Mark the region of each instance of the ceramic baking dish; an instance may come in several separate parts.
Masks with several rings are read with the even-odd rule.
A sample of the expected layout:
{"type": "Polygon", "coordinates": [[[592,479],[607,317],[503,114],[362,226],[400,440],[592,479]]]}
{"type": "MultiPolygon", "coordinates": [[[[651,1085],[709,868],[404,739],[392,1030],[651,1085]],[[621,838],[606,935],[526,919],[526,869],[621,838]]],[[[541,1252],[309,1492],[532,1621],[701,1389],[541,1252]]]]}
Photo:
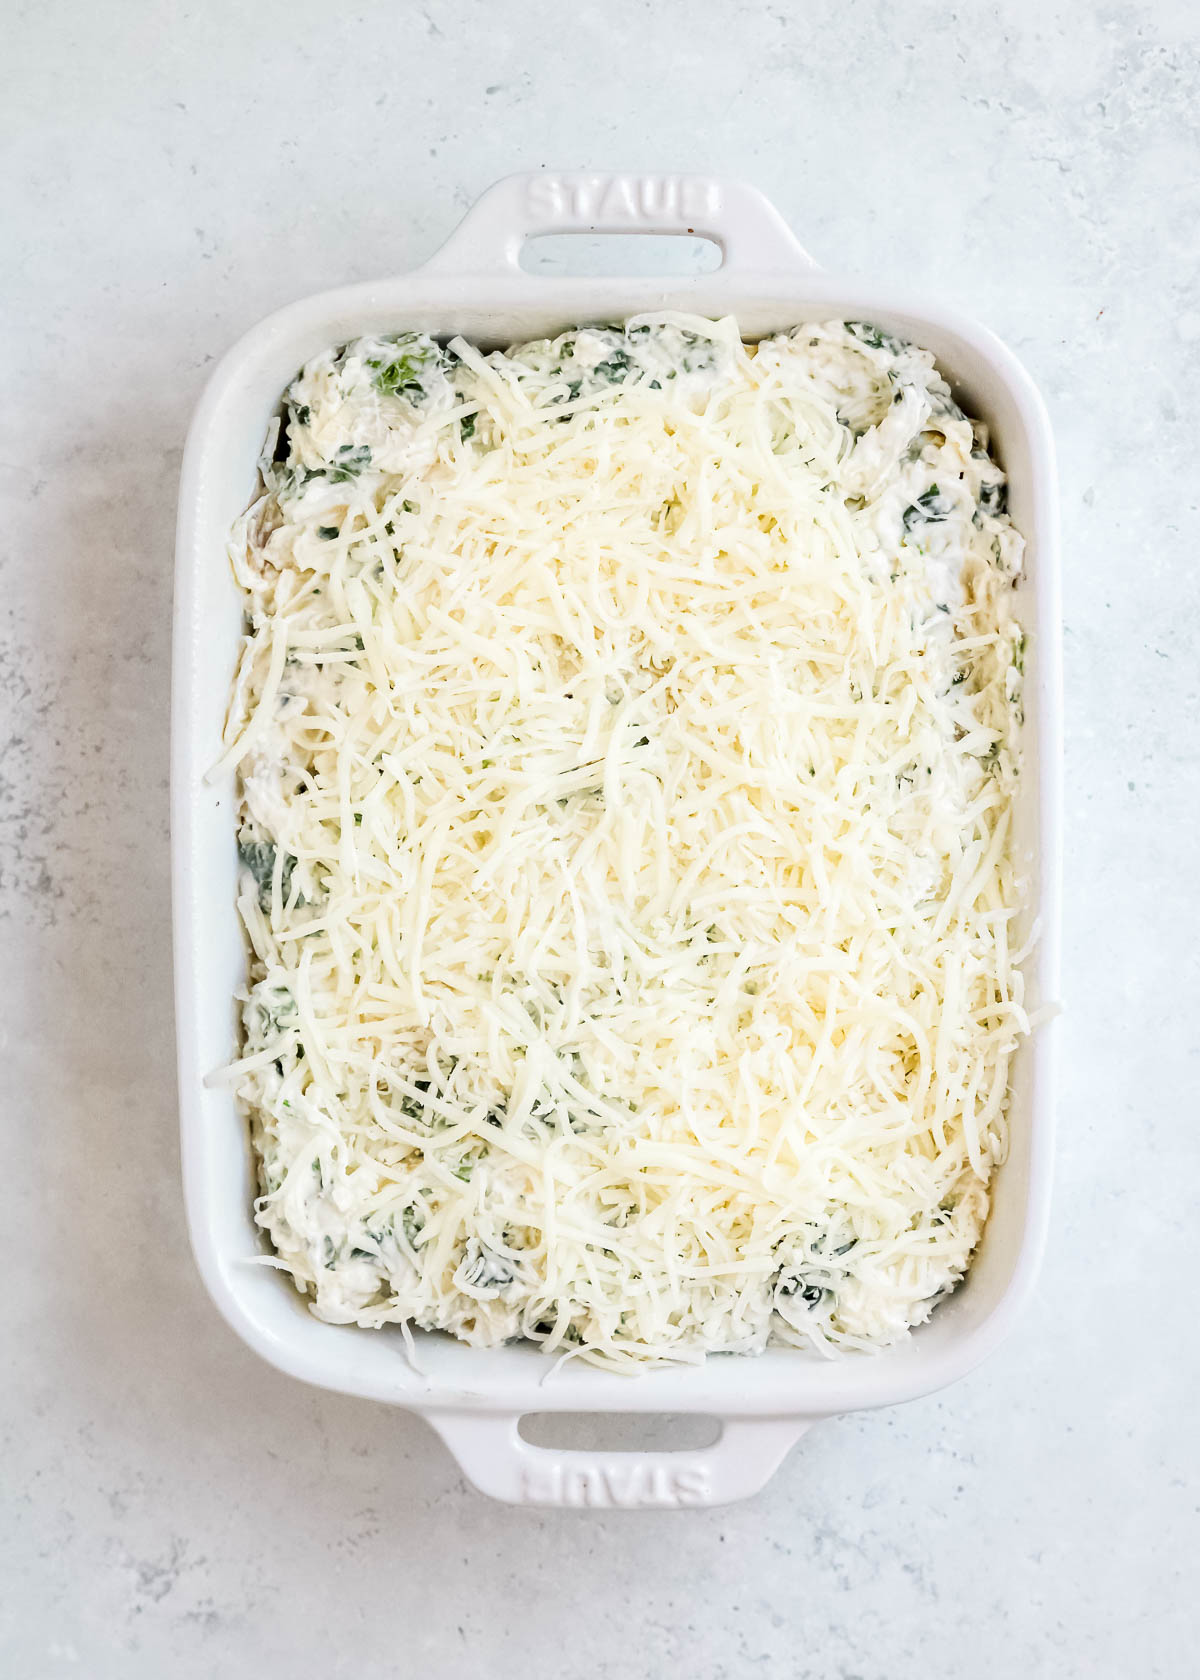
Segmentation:
{"type": "Polygon", "coordinates": [[[412,329],[465,336],[489,348],[660,307],[735,316],[749,339],[812,319],[865,318],[933,350],[965,409],[985,419],[1010,480],[1010,512],[1028,542],[1020,612],[1029,633],[1025,772],[1015,823],[1017,848],[1028,866],[1041,936],[1027,974],[1034,1008],[1056,997],[1059,846],[1059,622],[1054,471],[1048,423],[1039,396],[1013,355],[985,330],[943,308],[826,274],[804,252],[776,211],[751,187],[701,176],[536,174],[505,179],[486,192],[434,259],[412,274],[326,293],[286,307],[252,330],[221,362],[202,397],[187,442],[180,497],[175,604],[172,791],[176,986],[183,1168],[191,1239],[202,1276],[218,1308],[241,1337],[278,1368],[317,1385],[414,1409],[438,1430],[475,1486],[501,1499],[536,1504],[670,1507],[724,1502],[758,1490],[806,1428],[831,1414],[892,1404],[931,1392],[963,1375],[999,1343],[1030,1292],[1046,1226],[1050,1185],[1054,1025],[1042,1025],[1013,1059],[1010,1157],[996,1176],[993,1212],[969,1279],[907,1342],[879,1354],[826,1361],[781,1347],[756,1358],[712,1357],[701,1367],[664,1368],[631,1378],[569,1363],[548,1381],[550,1362],[526,1345],[483,1350],[417,1332],[419,1373],[406,1361],[399,1332],[328,1326],[311,1315],[285,1275],[248,1261],[265,1247],[251,1216],[255,1186],[246,1126],[226,1088],[205,1088],[204,1075],[229,1060],[236,1039],[232,997],[246,960],[236,916],[233,777],[209,785],[202,778],[216,757],[242,623],[242,602],[224,555],[227,530],[252,496],[260,444],[286,384],[312,354],[357,335],[412,329]],[[718,270],[686,279],[550,278],[525,272],[518,261],[524,240],[548,232],[642,232],[705,235],[721,248],[718,270]],[[517,1426],[529,1412],[708,1414],[721,1422],[719,1440],[702,1451],[585,1452],[530,1445],[517,1426]]]}

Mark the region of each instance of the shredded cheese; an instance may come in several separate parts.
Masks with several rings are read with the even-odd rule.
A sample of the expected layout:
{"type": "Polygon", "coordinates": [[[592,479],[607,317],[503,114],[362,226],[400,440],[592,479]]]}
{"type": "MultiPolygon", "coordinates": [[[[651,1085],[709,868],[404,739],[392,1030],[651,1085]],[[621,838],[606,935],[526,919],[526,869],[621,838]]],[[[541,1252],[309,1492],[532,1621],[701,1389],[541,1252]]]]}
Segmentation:
{"type": "Polygon", "coordinates": [[[322,1319],[443,1329],[479,1345],[519,1337],[606,1364],[759,1349],[772,1339],[823,1352],[873,1348],[905,1335],[964,1274],[987,1212],[989,1175],[1004,1153],[1008,1061],[1027,1023],[1014,922],[1022,903],[1008,844],[1024,643],[1011,610],[1021,551],[983,428],[958,411],[928,354],[859,324],[805,327],[749,347],[734,323],[663,314],[487,355],[460,341],[364,340],[318,358],[294,381],[263,459],[264,491],[234,532],[230,554],[249,617],[221,763],[240,769],[241,912],[251,949],[240,1056],[227,1072],[249,1114],[263,1178],[257,1218],[322,1319]]]}

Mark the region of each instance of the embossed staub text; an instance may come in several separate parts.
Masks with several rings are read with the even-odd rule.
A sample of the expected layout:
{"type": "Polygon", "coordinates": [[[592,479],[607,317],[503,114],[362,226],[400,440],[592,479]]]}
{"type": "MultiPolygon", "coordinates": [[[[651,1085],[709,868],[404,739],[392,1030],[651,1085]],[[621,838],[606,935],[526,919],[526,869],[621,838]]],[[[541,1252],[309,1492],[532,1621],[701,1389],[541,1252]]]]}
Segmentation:
{"type": "Polygon", "coordinates": [[[720,183],[704,177],[677,175],[544,175],[532,176],[526,187],[526,212],[532,222],[602,225],[611,227],[692,223],[716,214],[721,208],[720,183]]]}
{"type": "Polygon", "coordinates": [[[668,1508],[709,1504],[712,1496],[709,1471],[704,1465],[686,1461],[677,1466],[637,1461],[626,1464],[612,1460],[576,1460],[527,1464],[522,1468],[522,1494],[529,1503],[598,1508],[668,1508]]]}

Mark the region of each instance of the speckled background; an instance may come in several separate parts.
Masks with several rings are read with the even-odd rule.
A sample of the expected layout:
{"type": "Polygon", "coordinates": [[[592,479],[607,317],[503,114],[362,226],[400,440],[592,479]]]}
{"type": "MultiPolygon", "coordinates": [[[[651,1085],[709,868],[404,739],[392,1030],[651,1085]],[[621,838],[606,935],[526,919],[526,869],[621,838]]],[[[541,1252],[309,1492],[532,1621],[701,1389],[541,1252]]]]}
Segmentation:
{"type": "Polygon", "coordinates": [[[867,1680],[1192,1676],[1196,1671],[1198,1134],[1200,1130],[1200,759],[1197,391],[1200,387],[1200,13],[1191,0],[1130,4],[693,0],[430,4],[10,2],[3,9],[0,450],[0,914],[5,1116],[3,1506],[0,1516],[0,1671],[7,1679],[194,1680],[249,1676],[640,1680],[661,1676],[867,1680]],[[402,269],[427,254],[492,177],[540,165],[724,169],[760,183],[829,265],[926,289],[986,320],[1016,347],[1049,398],[1061,454],[1065,551],[1068,831],[1065,1060],[1055,1226],[1036,1307],[990,1365],[940,1398],[815,1429],[759,1499],[724,1511],[606,1516],[508,1510],[472,1494],[426,1426],[400,1413],[303,1388],[264,1366],[226,1331],[201,1290],[185,1243],[177,1178],[167,862],[167,709],[173,505],[183,434],[212,358],[267,310],[318,288],[402,269]]]}

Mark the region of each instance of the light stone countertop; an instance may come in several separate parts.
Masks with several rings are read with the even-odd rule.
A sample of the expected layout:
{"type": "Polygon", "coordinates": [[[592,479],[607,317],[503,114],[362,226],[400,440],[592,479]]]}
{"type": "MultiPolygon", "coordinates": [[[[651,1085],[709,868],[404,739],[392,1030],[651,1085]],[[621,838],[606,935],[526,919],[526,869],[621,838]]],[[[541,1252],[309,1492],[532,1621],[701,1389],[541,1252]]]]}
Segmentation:
{"type": "Polygon", "coordinates": [[[2,367],[0,458],[0,974],[5,995],[0,1093],[10,1163],[3,1326],[12,1354],[0,1394],[5,1494],[0,1511],[0,1673],[8,1680],[240,1680],[244,1676],[522,1680],[912,1680],[932,1674],[959,1680],[1184,1680],[1197,1672],[1197,1200],[1200,1177],[1200,575],[1196,391],[1200,390],[1200,11],[1191,0],[1128,3],[733,0],[446,0],[442,5],[11,0],[0,59],[2,367]],[[302,1387],[265,1366],[224,1328],[201,1288],[186,1245],[177,1178],[167,856],[167,707],[174,502],[183,431],[214,356],[285,300],[413,265],[496,175],[544,165],[711,169],[758,182],[830,267],[931,292],[988,322],[1018,351],[1047,397],[1060,446],[1065,568],[1068,817],[1061,1140],[1053,1234],[1035,1307],[988,1366],[940,1397],[816,1428],[757,1500],[719,1511],[609,1515],[508,1510],[474,1495],[426,1426],[400,1412],[302,1387]]]}

